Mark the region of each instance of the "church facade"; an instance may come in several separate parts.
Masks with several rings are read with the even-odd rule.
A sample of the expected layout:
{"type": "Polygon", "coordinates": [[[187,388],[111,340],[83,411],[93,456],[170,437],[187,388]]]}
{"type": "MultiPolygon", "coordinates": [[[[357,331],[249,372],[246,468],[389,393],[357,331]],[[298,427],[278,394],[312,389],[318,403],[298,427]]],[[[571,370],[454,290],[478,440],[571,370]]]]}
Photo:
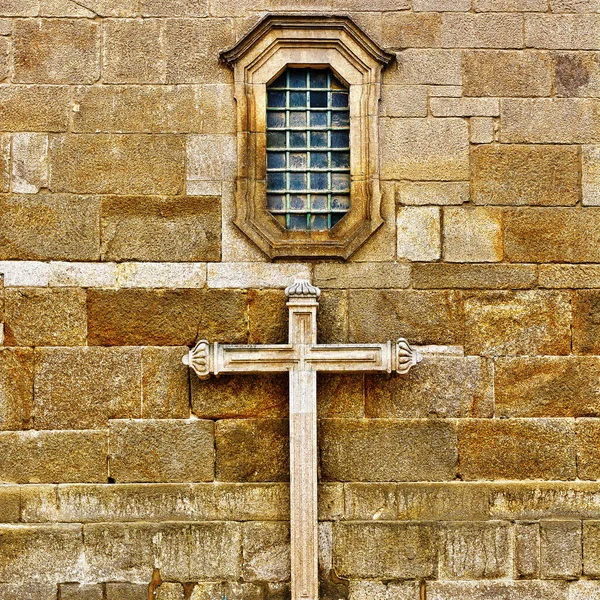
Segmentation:
{"type": "Polygon", "coordinates": [[[600,0],[0,0],[0,600],[600,600],[600,0]]]}

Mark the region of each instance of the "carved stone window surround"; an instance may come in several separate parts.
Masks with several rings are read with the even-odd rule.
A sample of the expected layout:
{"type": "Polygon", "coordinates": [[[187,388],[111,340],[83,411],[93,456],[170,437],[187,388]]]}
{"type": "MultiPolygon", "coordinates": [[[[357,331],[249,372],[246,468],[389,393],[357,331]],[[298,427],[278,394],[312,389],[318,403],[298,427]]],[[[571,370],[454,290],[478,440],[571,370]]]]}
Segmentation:
{"type": "Polygon", "coordinates": [[[347,17],[295,16],[268,16],[233,48],[223,53],[222,58],[234,68],[235,97],[237,104],[237,136],[238,166],[236,192],[236,225],[271,258],[308,258],[312,257],[347,258],[383,224],[379,183],[378,108],[382,67],[393,57],[382,50],[347,17]],[[329,231],[300,231],[288,230],[279,225],[266,209],[266,86],[288,67],[310,67],[329,67],[349,87],[350,133],[351,208],[347,215],[329,231]]]}

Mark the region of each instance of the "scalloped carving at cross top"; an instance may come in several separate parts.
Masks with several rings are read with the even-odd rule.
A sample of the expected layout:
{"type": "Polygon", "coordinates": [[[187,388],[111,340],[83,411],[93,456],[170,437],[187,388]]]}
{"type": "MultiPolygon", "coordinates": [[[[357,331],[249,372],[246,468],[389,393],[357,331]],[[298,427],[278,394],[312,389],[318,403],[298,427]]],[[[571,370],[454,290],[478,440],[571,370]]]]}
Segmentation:
{"type": "Polygon", "coordinates": [[[262,345],[235,345],[212,343],[202,339],[182,360],[203,380],[213,374],[232,373],[289,372],[290,450],[291,544],[292,600],[318,600],[317,476],[317,372],[381,372],[405,374],[422,359],[420,353],[402,338],[394,342],[375,344],[318,344],[316,319],[320,290],[306,280],[298,279],[286,289],[289,312],[289,340],[287,344],[262,345]]]}

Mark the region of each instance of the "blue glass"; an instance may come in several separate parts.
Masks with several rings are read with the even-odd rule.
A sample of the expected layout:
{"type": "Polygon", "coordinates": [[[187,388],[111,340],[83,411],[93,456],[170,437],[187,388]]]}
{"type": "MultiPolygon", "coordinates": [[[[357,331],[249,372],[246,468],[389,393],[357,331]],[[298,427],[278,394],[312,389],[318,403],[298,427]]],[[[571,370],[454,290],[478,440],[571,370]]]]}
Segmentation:
{"type": "Polygon", "coordinates": [[[327,107],[327,102],[328,92],[321,92],[313,91],[310,95],[310,108],[323,108],[327,107]]]}
{"type": "Polygon", "coordinates": [[[290,229],[295,230],[307,230],[307,214],[290,214],[290,229]]]}
{"type": "Polygon", "coordinates": [[[305,195],[291,195],[290,200],[290,208],[293,210],[308,210],[308,197],[305,195]]]}
{"type": "Polygon", "coordinates": [[[347,173],[337,173],[333,172],[331,176],[331,181],[332,189],[336,191],[349,191],[350,187],[350,175],[347,173]]]}
{"type": "Polygon", "coordinates": [[[267,148],[286,148],[286,136],[285,132],[277,132],[273,131],[271,132],[267,132],[267,148]]]}
{"type": "Polygon", "coordinates": [[[306,83],[307,71],[306,69],[289,69],[289,88],[303,88],[307,87],[306,83]]]}
{"type": "Polygon", "coordinates": [[[267,155],[267,168],[276,169],[285,168],[285,153],[281,152],[268,152],[267,155]]]}
{"type": "Polygon", "coordinates": [[[322,132],[312,131],[310,136],[311,142],[311,147],[323,148],[327,147],[328,140],[328,136],[327,132],[322,132]]]}
{"type": "Polygon", "coordinates": [[[294,132],[296,131],[290,133],[290,148],[305,148],[307,144],[307,137],[306,133],[302,132],[294,132]]]}
{"type": "Polygon", "coordinates": [[[350,123],[349,115],[349,111],[335,111],[331,113],[331,125],[334,127],[348,127],[350,123]]]}
{"type": "Polygon", "coordinates": [[[267,107],[285,107],[286,99],[286,93],[279,91],[269,91],[267,95],[267,107]]]}
{"type": "Polygon", "coordinates": [[[267,190],[285,190],[285,174],[280,172],[267,172],[267,190]]]}
{"type": "Polygon", "coordinates": [[[307,178],[306,173],[291,172],[289,175],[289,184],[291,190],[305,190],[307,186],[307,178]]]}
{"type": "Polygon", "coordinates": [[[311,182],[310,189],[313,190],[327,190],[328,180],[327,173],[315,172],[311,172],[311,179],[310,177],[311,182]]]}
{"type": "Polygon", "coordinates": [[[350,207],[350,197],[347,195],[332,195],[332,202],[331,206],[332,210],[343,210],[347,211],[350,207]]]}
{"type": "Polygon", "coordinates": [[[328,71],[324,70],[311,70],[310,75],[310,88],[327,88],[328,84],[327,79],[328,71]]]}
{"type": "Polygon", "coordinates": [[[305,169],[307,166],[307,157],[306,153],[290,153],[289,158],[290,161],[289,168],[296,169],[305,169]]]}
{"type": "Polygon", "coordinates": [[[289,113],[289,118],[290,116],[289,123],[290,127],[306,127],[307,119],[306,112],[300,111],[294,111],[289,113]]]}
{"type": "Polygon", "coordinates": [[[332,229],[345,215],[345,213],[332,213],[330,216],[331,224],[332,229]]]}
{"type": "Polygon", "coordinates": [[[285,195],[267,194],[267,208],[271,210],[282,211],[285,209],[285,195]]]}
{"type": "Polygon", "coordinates": [[[350,164],[350,156],[348,151],[343,152],[331,152],[331,166],[334,168],[349,168],[350,164]]]}
{"type": "Polygon", "coordinates": [[[273,111],[267,111],[267,127],[272,128],[281,128],[285,127],[285,112],[273,111]]]}
{"type": "Polygon", "coordinates": [[[331,148],[345,148],[349,146],[349,131],[331,131],[331,148]]]}
{"type": "Polygon", "coordinates": [[[320,211],[327,210],[327,195],[313,195],[311,201],[313,211],[314,210],[320,211]]]}
{"type": "Polygon", "coordinates": [[[333,92],[332,95],[332,107],[337,108],[343,108],[348,107],[348,92],[333,92]]]}
{"type": "Polygon", "coordinates": [[[310,127],[327,127],[327,112],[310,112],[310,127]]]}
{"type": "Polygon", "coordinates": [[[328,220],[327,215],[312,215],[311,218],[311,230],[328,230],[328,220]]]}
{"type": "Polygon", "coordinates": [[[287,85],[287,73],[283,72],[280,76],[269,85],[269,87],[274,88],[285,88],[287,85]]]}
{"type": "Polygon", "coordinates": [[[290,107],[307,107],[306,95],[307,96],[306,92],[290,92],[290,107]]]}
{"type": "Polygon", "coordinates": [[[328,164],[328,156],[326,152],[311,152],[310,163],[311,168],[327,168],[328,164]]]}

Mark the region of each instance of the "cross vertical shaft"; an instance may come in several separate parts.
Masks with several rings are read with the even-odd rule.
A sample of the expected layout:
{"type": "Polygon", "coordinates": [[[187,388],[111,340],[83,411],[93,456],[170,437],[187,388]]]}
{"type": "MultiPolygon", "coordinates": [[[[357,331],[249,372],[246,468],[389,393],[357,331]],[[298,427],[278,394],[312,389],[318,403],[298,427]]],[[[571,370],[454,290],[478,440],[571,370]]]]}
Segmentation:
{"type": "Polygon", "coordinates": [[[317,417],[316,413],[317,391],[317,373],[306,360],[312,346],[317,343],[317,327],[316,322],[318,289],[307,285],[298,284],[288,289],[289,327],[289,340],[298,350],[298,361],[291,371],[289,380],[290,444],[291,576],[292,599],[318,600],[318,559],[317,486],[317,417]]]}

